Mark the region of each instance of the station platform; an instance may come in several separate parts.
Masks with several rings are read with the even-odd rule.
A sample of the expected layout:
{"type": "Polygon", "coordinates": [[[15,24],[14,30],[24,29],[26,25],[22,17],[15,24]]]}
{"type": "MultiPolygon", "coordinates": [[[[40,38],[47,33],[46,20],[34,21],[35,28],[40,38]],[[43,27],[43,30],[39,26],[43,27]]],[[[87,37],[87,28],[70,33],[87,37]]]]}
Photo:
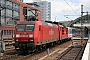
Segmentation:
{"type": "Polygon", "coordinates": [[[88,40],[87,44],[84,51],[83,55],[81,60],[90,60],[90,40],[88,40]]]}

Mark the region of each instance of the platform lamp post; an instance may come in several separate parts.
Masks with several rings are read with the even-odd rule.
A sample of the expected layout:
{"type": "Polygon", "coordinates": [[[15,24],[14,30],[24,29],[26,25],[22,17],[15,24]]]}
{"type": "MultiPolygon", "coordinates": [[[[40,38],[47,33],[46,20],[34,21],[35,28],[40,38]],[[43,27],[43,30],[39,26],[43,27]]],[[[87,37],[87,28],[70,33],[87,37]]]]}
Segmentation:
{"type": "Polygon", "coordinates": [[[55,23],[56,21],[57,15],[56,17],[55,15],[55,23]]]}
{"type": "MultiPolygon", "coordinates": [[[[71,15],[64,15],[65,18],[70,19],[68,16],[73,16],[71,15]]],[[[74,41],[71,37],[71,40],[70,40],[73,46],[74,41]]]]}

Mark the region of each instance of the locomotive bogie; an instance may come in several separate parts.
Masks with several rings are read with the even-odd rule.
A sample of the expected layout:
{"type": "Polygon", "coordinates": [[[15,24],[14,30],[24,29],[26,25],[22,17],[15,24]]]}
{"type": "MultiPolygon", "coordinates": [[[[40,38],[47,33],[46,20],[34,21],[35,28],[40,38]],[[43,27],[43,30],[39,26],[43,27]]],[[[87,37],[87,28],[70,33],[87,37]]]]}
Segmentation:
{"type": "Polygon", "coordinates": [[[15,42],[14,46],[18,48],[22,48],[22,49],[31,48],[34,47],[34,44],[33,43],[26,43],[24,42],[25,43],[15,42]],[[26,47],[26,48],[25,47],[26,47]]]}

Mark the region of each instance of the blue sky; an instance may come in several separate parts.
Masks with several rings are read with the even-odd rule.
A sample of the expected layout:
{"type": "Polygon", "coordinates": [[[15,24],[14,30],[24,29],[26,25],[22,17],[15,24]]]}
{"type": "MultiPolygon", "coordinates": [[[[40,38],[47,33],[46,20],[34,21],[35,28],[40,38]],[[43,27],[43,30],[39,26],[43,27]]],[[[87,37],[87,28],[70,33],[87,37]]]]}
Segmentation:
{"type": "MultiPolygon", "coordinates": [[[[90,0],[45,0],[43,1],[47,1],[51,2],[51,20],[54,21],[55,21],[55,17],[56,19],[56,21],[66,21],[73,20],[79,17],[80,17],[81,13],[81,5],[85,5],[83,7],[83,11],[86,12],[89,11],[90,13],[90,0]],[[67,15],[69,16],[66,16],[67,15]]],[[[34,2],[31,0],[24,0],[24,2],[34,2]]],[[[85,15],[86,13],[83,14],[85,15]]]]}

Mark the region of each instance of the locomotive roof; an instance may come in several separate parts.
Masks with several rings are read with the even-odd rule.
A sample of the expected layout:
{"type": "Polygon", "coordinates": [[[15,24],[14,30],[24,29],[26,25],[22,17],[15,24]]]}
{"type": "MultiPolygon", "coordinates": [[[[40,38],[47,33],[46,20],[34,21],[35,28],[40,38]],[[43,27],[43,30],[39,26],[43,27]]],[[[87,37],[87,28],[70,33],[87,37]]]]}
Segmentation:
{"type": "Polygon", "coordinates": [[[46,26],[50,26],[59,27],[55,24],[46,22],[42,21],[42,25],[46,26]]]}
{"type": "Polygon", "coordinates": [[[18,21],[17,24],[21,24],[20,23],[24,24],[28,23],[26,24],[31,23],[35,23],[35,21],[29,21],[31,22],[27,21],[18,21]]]}
{"type": "MultiPolygon", "coordinates": [[[[50,26],[57,27],[57,25],[55,24],[50,23],[43,21],[39,21],[43,24],[42,25],[46,26],[50,26]]],[[[37,21],[18,21],[17,24],[27,24],[32,23],[32,24],[36,22],[39,22],[37,21]]]]}
{"type": "Polygon", "coordinates": [[[57,24],[63,24],[59,22],[57,22],[53,21],[55,22],[51,21],[45,21],[45,22],[57,24]]]}
{"type": "MultiPolygon", "coordinates": [[[[66,27],[64,25],[58,22],[46,21],[39,21],[42,22],[42,25],[47,26],[52,26],[56,27],[58,23],[59,24],[61,24],[58,26],[66,27]]],[[[38,21],[18,21],[17,24],[24,24],[28,23],[26,24],[32,23],[32,24],[38,21]]]]}
{"type": "Polygon", "coordinates": [[[58,22],[53,21],[55,22],[49,21],[44,21],[46,22],[54,24],[59,24],[63,26],[63,27],[67,27],[62,23],[58,22]]]}

